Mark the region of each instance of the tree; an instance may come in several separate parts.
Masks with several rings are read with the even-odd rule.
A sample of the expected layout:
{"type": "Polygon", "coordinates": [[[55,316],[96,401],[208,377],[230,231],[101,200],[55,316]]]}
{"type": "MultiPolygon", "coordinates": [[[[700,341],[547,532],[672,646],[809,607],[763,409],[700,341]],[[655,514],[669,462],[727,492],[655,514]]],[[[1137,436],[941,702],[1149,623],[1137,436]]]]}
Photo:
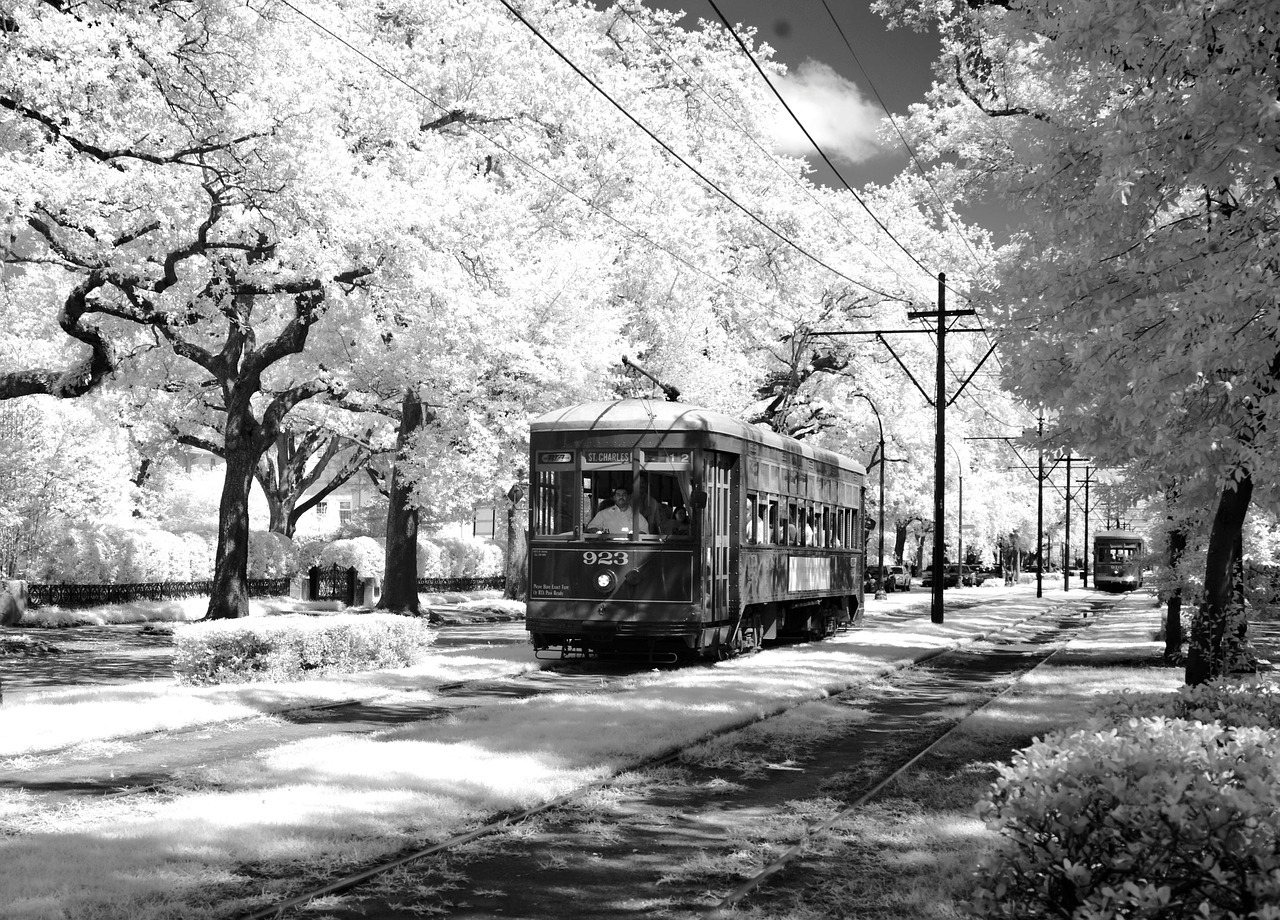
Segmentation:
{"type": "Polygon", "coordinates": [[[0,374],[0,398],[39,392],[64,398],[79,396],[118,374],[162,387],[167,354],[194,366],[197,385],[213,387],[222,413],[222,450],[227,462],[210,618],[246,613],[247,496],[259,458],[283,431],[286,414],[307,399],[346,392],[322,358],[311,365],[299,360],[317,323],[337,324],[358,307],[357,290],[386,256],[366,201],[389,190],[392,161],[371,162],[357,137],[332,130],[353,117],[359,95],[298,22],[211,0],[143,8],[109,2],[78,5],[18,4],[2,38],[6,65],[0,80],[0,108],[11,143],[5,150],[4,218],[12,231],[4,262],[26,269],[13,283],[28,293],[42,292],[65,334],[88,349],[64,354],[65,365],[0,374]]]}
{"type": "Polygon", "coordinates": [[[1238,533],[1251,500],[1276,501],[1268,456],[1275,448],[1278,319],[1271,308],[1277,268],[1275,176],[1280,166],[1280,124],[1270,115],[1280,63],[1275,53],[1276,27],[1264,4],[1237,2],[1166,5],[1090,2],[1064,7],[1046,2],[921,4],[910,0],[889,0],[881,5],[901,21],[936,23],[945,41],[929,103],[914,110],[907,129],[919,152],[940,162],[934,180],[969,197],[1000,195],[1021,208],[1021,230],[990,273],[987,316],[1002,323],[1007,382],[1029,405],[1059,408],[1056,442],[1089,453],[1106,465],[1142,464],[1149,472],[1149,494],[1157,494],[1163,482],[1208,480],[1217,494],[1205,573],[1205,599],[1193,631],[1186,680],[1195,684],[1223,673],[1238,533]]]}

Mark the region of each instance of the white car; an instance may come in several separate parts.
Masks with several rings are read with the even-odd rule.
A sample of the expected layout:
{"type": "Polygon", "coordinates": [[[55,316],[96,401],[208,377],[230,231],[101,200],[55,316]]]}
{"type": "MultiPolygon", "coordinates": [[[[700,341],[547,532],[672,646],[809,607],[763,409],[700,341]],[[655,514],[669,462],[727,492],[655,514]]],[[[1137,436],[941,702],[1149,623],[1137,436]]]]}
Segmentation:
{"type": "Polygon", "coordinates": [[[889,590],[902,591],[909,591],[911,587],[911,576],[909,571],[904,565],[891,565],[887,567],[886,576],[886,588],[891,583],[893,587],[889,590]]]}

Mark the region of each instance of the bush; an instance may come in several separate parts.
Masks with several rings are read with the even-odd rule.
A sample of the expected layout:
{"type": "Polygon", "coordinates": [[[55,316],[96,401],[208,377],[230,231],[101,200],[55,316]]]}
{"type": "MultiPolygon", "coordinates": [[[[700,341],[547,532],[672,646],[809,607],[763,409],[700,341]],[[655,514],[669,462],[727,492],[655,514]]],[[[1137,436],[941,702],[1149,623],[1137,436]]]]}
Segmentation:
{"type": "Polygon", "coordinates": [[[190,532],[174,533],[144,525],[124,526],[113,524],[79,524],[66,528],[58,539],[46,551],[35,567],[33,580],[46,583],[117,584],[201,580],[211,577],[216,547],[216,535],[190,532]]]}
{"type": "Polygon", "coordinates": [[[248,578],[277,578],[290,576],[297,572],[297,556],[292,540],[283,534],[267,531],[250,531],[249,539],[248,578]]]}
{"type": "Polygon", "coordinates": [[[1214,722],[1225,728],[1252,727],[1280,730],[1280,683],[1253,678],[1241,681],[1218,681],[1193,687],[1183,686],[1176,693],[1157,695],[1133,693],[1124,693],[1104,701],[1098,717],[1107,725],[1120,725],[1134,718],[1160,716],[1203,722],[1214,722]]]}
{"type": "Polygon", "coordinates": [[[355,538],[335,540],[324,547],[319,556],[317,563],[322,569],[337,565],[344,569],[354,567],[361,578],[382,577],[385,569],[385,552],[382,546],[372,537],[355,537],[355,538]]]}
{"type": "Polygon", "coordinates": [[[436,635],[425,620],[389,614],[337,614],[328,616],[287,615],[181,625],[175,629],[175,673],[180,683],[193,685],[239,683],[255,681],[288,682],[363,670],[409,666],[420,661],[436,635]]]}
{"type": "MultiPolygon", "coordinates": [[[[437,535],[430,539],[441,548],[444,556],[444,570],[440,575],[444,577],[486,577],[500,575],[503,571],[503,551],[491,542],[471,536],[437,535]]],[[[440,577],[423,575],[420,571],[420,577],[440,577]]]]}
{"type": "Polygon", "coordinates": [[[427,539],[419,538],[417,545],[418,578],[440,578],[447,577],[447,557],[440,545],[427,539]]]}
{"type": "Polygon", "coordinates": [[[981,917],[1158,920],[1195,917],[1212,920],[1280,920],[1280,777],[1275,758],[1280,732],[1257,728],[1237,728],[1161,717],[1134,719],[1109,730],[1088,729],[1053,735],[1016,754],[979,808],[980,816],[1005,839],[981,864],[971,911],[981,917]]]}

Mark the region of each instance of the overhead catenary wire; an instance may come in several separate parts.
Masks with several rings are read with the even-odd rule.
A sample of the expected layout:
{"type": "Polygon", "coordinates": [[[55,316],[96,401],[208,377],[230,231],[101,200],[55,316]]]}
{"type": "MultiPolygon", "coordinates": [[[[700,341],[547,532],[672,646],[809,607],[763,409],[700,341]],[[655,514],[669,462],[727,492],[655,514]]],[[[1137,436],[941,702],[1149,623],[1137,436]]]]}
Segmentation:
{"type": "Polygon", "coordinates": [[[864,66],[830,6],[827,0],[821,0],[822,4],[843,42],[894,130],[922,178],[930,188],[942,214],[951,224],[957,235],[968,250],[976,265],[980,266],[982,262],[961,230],[952,214],[945,204],[916,154],[881,95],[872,78],[864,66]]]}
{"type": "Polygon", "coordinates": [[[624,106],[618,102],[588,74],[577,65],[507,0],[497,0],[509,13],[524,25],[558,57],[630,121],[646,134],[666,152],[693,173],[705,184],[769,233],[807,258],[853,285],[892,301],[900,301],[904,299],[856,280],[818,257],[788,237],[741,203],[659,137],[624,106]]]}
{"type": "MultiPolygon", "coordinates": [[[[855,63],[864,78],[919,174],[928,186],[938,204],[940,212],[951,225],[958,237],[970,254],[976,267],[981,268],[983,263],[962,231],[951,211],[946,206],[915,151],[903,133],[880,93],[873,79],[866,69],[827,0],[821,0],[823,6],[855,63]]],[[[979,318],[979,326],[990,344],[994,347],[995,341],[979,318]]],[[[1000,361],[998,353],[995,357],[998,365],[1000,361]]]]}
{"type": "MultiPolygon", "coordinates": [[[[905,253],[908,258],[930,277],[937,277],[937,273],[926,266],[898,239],[843,176],[792,109],[773,82],[714,0],[706,0],[725,28],[751,62],[760,76],[818,154],[844,187],[892,242],[905,253]]],[[[967,296],[956,290],[956,295],[968,300],[967,296]]]]}
{"type": "Polygon", "coordinates": [[[665,47],[626,6],[619,6],[620,10],[648,40],[652,46],[666,56],[712,104],[716,106],[730,123],[781,172],[834,220],[843,229],[849,232],[850,238],[878,260],[908,286],[913,287],[927,299],[928,295],[912,281],[902,277],[894,267],[881,255],[856,236],[830,207],[813,194],[813,190],[792,173],[782,168],[774,154],[763,146],[754,134],[739,122],[718,99],[699,82],[696,76],[687,69],[669,48],[665,47]]]}
{"type": "MultiPolygon", "coordinates": [[[[730,285],[643,231],[631,226],[521,156],[500,140],[471,124],[463,122],[464,127],[481,137],[543,179],[561,190],[587,208],[599,214],[628,233],[652,246],[729,293],[742,297],[767,310],[769,306],[751,295],[730,285]]],[[[340,35],[299,8],[290,0],[280,0],[281,4],[322,32],[443,113],[448,114],[450,109],[428,95],[388,67],[340,35]]]]}
{"type": "MultiPolygon", "coordinates": [[[[851,186],[792,109],[741,37],[714,0],[706,0],[712,9],[774,95],[828,167],[877,225],[922,271],[932,276],[933,272],[927,267],[895,236],[851,186]]],[[[995,344],[989,332],[979,323],[980,330],[992,345],[994,350],[995,344]]],[[[971,300],[968,296],[959,291],[952,291],[964,300],[971,300]]],[[[944,363],[950,368],[944,357],[944,363]]]]}

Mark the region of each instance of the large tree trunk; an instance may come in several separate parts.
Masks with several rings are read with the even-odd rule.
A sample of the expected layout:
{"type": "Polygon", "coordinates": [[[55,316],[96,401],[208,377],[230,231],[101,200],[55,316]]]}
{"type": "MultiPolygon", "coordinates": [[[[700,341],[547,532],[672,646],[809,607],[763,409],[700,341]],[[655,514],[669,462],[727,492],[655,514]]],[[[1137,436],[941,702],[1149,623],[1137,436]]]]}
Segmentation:
{"type": "Polygon", "coordinates": [[[249,615],[247,576],[249,548],[249,497],[259,453],[251,447],[238,446],[225,451],[226,471],[220,504],[218,545],[215,563],[213,586],[205,619],[239,618],[249,615]]]}
{"type": "Polygon", "coordinates": [[[519,512],[519,504],[524,496],[518,485],[513,485],[506,495],[508,500],[507,519],[505,581],[504,597],[520,601],[527,601],[528,593],[527,544],[527,522],[519,512]]]}
{"type": "Polygon", "coordinates": [[[1222,491],[1210,534],[1205,575],[1205,601],[1200,606],[1192,623],[1185,677],[1186,684],[1193,686],[1208,682],[1226,674],[1230,651],[1229,638],[1242,638],[1232,622],[1233,576],[1236,568],[1239,539],[1252,494],[1252,479],[1247,475],[1234,485],[1228,484],[1222,491]]]}
{"type": "Polygon", "coordinates": [[[396,458],[392,467],[387,516],[385,565],[382,593],[377,608],[402,612],[419,614],[417,586],[417,542],[419,522],[419,510],[411,501],[410,488],[406,485],[400,466],[411,446],[414,435],[423,424],[422,404],[415,393],[407,390],[402,402],[400,423],[397,436],[396,458]]]}

